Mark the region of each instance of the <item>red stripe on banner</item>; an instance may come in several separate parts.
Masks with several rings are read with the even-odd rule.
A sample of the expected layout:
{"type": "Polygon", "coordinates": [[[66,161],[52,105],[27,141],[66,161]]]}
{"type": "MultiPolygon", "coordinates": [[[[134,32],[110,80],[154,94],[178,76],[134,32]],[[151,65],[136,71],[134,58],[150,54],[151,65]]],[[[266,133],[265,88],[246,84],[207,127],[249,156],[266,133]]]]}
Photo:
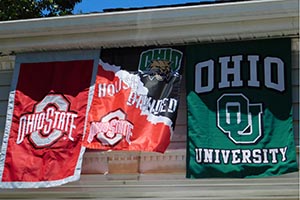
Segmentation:
{"type": "Polygon", "coordinates": [[[36,63],[25,63],[21,64],[15,94],[13,116],[8,142],[2,178],[1,182],[23,182],[27,183],[62,180],[73,175],[78,161],[81,149],[89,91],[93,67],[93,60],[82,60],[80,61],[48,62],[36,63]]]}

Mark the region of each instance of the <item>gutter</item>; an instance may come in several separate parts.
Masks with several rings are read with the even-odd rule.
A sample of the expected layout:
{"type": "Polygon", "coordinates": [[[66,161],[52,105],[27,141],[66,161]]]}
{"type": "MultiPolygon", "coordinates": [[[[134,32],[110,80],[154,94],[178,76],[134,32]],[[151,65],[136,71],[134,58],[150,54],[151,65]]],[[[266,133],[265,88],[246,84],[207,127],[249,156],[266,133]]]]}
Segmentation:
{"type": "Polygon", "coordinates": [[[295,37],[299,36],[299,0],[256,0],[252,1],[235,2],[189,6],[161,8],[90,14],[59,17],[32,19],[0,22],[0,51],[3,54],[9,54],[13,52],[23,52],[76,49],[112,48],[119,47],[159,45],[182,44],[194,42],[209,42],[233,40],[244,40],[256,38],[283,37],[295,37]]]}

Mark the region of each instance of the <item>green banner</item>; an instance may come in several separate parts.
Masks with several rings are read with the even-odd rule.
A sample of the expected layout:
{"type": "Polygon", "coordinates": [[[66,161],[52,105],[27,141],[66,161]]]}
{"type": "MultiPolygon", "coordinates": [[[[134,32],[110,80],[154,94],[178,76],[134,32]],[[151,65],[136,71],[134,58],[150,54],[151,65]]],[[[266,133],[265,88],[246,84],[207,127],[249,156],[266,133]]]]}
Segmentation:
{"type": "Polygon", "coordinates": [[[187,157],[187,178],[216,177],[262,177],[282,174],[298,170],[293,133],[291,86],[291,39],[274,39],[265,40],[197,45],[187,47],[187,62],[186,66],[188,122],[187,157]]]}

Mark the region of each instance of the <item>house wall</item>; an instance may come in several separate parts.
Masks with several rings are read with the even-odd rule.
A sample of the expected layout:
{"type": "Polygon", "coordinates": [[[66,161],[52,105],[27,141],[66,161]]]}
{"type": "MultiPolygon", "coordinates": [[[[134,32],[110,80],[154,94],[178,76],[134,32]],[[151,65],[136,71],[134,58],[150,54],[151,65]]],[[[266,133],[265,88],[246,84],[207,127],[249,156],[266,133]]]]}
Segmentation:
{"type": "MultiPolygon", "coordinates": [[[[185,85],[185,81],[183,77],[181,88],[180,102],[178,115],[174,134],[171,142],[165,154],[138,152],[103,152],[87,151],[84,157],[83,166],[83,173],[105,173],[109,171],[111,173],[136,173],[159,172],[184,172],[185,168],[185,157],[187,122],[186,116],[185,85]]],[[[2,56],[0,59],[0,134],[1,146],[5,127],[5,122],[10,86],[12,78],[15,58],[14,56],[2,56]]],[[[294,135],[296,146],[299,146],[299,68],[299,58],[300,54],[299,49],[299,38],[292,38],[292,90],[293,112],[294,135]]]]}
{"type": "MultiPolygon", "coordinates": [[[[293,112],[293,116],[294,132],[294,136],[296,145],[299,147],[299,73],[300,75],[299,66],[299,58],[300,54],[299,49],[299,38],[296,38],[292,40],[292,92],[293,112]]],[[[298,147],[298,151],[299,153],[299,149],[298,147]]]]}
{"type": "Polygon", "coordinates": [[[2,144],[2,140],[4,132],[6,116],[7,107],[8,103],[8,97],[10,89],[10,85],[11,83],[14,65],[15,56],[4,56],[0,57],[0,134],[1,146],[2,144]]]}

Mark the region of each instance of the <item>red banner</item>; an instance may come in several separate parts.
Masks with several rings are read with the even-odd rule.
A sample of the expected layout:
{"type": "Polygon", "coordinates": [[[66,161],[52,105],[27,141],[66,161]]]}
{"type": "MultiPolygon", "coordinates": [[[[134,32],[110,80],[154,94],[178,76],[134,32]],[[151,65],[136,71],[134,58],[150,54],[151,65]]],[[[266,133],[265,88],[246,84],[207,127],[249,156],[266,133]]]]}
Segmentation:
{"type": "MultiPolygon", "coordinates": [[[[89,148],[107,150],[127,150],[164,152],[169,145],[174,125],[171,119],[162,113],[171,113],[176,115],[178,103],[176,99],[172,98],[164,97],[160,99],[155,99],[149,95],[149,90],[160,90],[166,93],[164,89],[168,84],[162,81],[155,83],[150,89],[146,87],[140,75],[136,73],[129,73],[128,71],[122,70],[118,67],[107,64],[100,61],[97,74],[93,99],[88,117],[87,130],[84,140],[84,145],[89,148]]],[[[155,80],[151,81],[153,84],[155,80]]]]}
{"type": "Polygon", "coordinates": [[[74,60],[72,61],[63,61],[28,63],[21,63],[17,67],[13,82],[15,83],[15,90],[11,92],[9,102],[6,127],[6,132],[5,132],[0,165],[1,179],[1,187],[7,188],[22,187],[46,187],[58,185],[79,179],[81,168],[82,156],[84,152],[84,147],[82,147],[82,141],[86,119],[87,107],[94,62],[93,60],[74,60]]]}

